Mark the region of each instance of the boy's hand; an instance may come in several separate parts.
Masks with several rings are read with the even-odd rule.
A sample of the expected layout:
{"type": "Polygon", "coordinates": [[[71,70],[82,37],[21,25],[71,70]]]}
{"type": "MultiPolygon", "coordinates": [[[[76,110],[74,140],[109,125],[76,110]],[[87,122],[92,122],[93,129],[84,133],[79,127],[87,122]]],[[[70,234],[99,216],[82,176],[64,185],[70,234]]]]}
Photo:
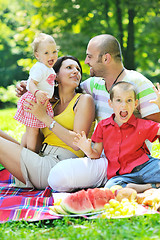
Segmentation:
{"type": "Polygon", "coordinates": [[[73,144],[80,148],[87,156],[88,154],[92,149],[91,148],[91,139],[87,139],[86,135],[84,131],[82,131],[80,135],[80,133],[77,133],[75,139],[74,137],[74,142],[73,144]]]}
{"type": "Polygon", "coordinates": [[[155,86],[153,87],[155,92],[157,96],[157,98],[153,100],[150,100],[150,103],[154,103],[158,105],[158,106],[160,110],[160,85],[158,82],[157,84],[157,89],[155,86]]]}

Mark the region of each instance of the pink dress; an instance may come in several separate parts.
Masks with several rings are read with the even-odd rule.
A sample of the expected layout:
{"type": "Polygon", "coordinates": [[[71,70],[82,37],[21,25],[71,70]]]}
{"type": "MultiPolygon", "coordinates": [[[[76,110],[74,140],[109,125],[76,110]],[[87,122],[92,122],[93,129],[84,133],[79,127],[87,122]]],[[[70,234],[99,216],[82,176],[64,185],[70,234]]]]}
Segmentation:
{"type": "MultiPolygon", "coordinates": [[[[33,67],[30,72],[30,76],[29,81],[30,79],[31,78],[38,81],[39,83],[39,85],[37,85],[38,89],[43,90],[44,90],[44,87],[46,87],[45,91],[48,92],[49,97],[51,98],[54,92],[54,81],[56,76],[54,70],[47,67],[44,64],[37,62],[33,67]]],[[[22,95],[22,96],[19,100],[17,106],[17,111],[14,117],[14,119],[27,126],[33,128],[45,128],[46,126],[43,122],[39,121],[34,115],[30,113],[25,111],[24,103],[25,103],[29,104],[26,101],[27,98],[36,102],[36,99],[31,92],[27,91],[26,93],[22,95]]],[[[47,106],[47,114],[53,118],[53,111],[52,106],[49,102],[47,106]]]]}
{"type": "MultiPolygon", "coordinates": [[[[45,128],[46,126],[43,122],[39,121],[34,115],[28,112],[24,111],[24,103],[25,103],[29,104],[24,100],[29,99],[34,100],[36,103],[36,99],[29,91],[24,94],[23,95],[18,102],[17,107],[17,111],[14,117],[14,119],[25,125],[29,127],[36,128],[45,128]]],[[[53,118],[53,112],[52,105],[49,103],[48,102],[47,109],[47,114],[53,118]]]]}

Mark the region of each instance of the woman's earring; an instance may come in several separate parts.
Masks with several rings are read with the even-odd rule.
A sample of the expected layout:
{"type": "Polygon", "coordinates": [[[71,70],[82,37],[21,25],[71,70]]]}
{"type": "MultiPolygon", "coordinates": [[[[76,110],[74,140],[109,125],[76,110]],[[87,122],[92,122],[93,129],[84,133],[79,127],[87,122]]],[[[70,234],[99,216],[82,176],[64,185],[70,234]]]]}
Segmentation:
{"type": "Polygon", "coordinates": [[[57,81],[56,80],[54,86],[57,87],[59,86],[57,85],[59,85],[57,81]]]}

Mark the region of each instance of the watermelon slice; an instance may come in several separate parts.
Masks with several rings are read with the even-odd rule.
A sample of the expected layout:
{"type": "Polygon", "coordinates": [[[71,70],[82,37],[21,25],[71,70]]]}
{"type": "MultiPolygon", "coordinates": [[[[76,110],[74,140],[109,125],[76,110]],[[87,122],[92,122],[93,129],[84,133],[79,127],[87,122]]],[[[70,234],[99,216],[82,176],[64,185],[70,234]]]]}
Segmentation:
{"type": "Polygon", "coordinates": [[[59,214],[65,215],[69,214],[65,212],[60,205],[55,205],[53,206],[48,207],[50,208],[50,211],[51,209],[54,213],[59,214]]]}
{"type": "Polygon", "coordinates": [[[88,189],[87,192],[89,198],[92,204],[95,211],[101,210],[104,209],[104,205],[109,202],[110,199],[114,199],[115,198],[114,195],[111,190],[103,188],[96,188],[92,189],[88,189]]]}
{"type": "Polygon", "coordinates": [[[91,203],[87,193],[85,190],[82,190],[74,193],[72,193],[62,200],[61,204],[60,204],[64,211],[69,212],[75,214],[82,214],[90,212],[92,212],[94,209],[91,203]]]}

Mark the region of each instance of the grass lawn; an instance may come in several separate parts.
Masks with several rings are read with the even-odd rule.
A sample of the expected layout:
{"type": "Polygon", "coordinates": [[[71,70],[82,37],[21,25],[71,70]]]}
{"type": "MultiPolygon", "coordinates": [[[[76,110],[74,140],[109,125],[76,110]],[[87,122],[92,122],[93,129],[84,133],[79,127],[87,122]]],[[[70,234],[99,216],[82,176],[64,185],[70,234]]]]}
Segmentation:
{"type": "MultiPolygon", "coordinates": [[[[159,213],[154,215],[150,215],[134,217],[130,218],[118,219],[97,219],[87,220],[83,218],[65,218],[56,220],[48,221],[41,221],[33,223],[23,222],[25,221],[17,222],[11,222],[3,224],[0,224],[0,239],[7,240],[12,240],[27,239],[31,240],[36,239],[45,239],[52,240],[56,239],[63,240],[72,240],[81,239],[88,240],[92,239],[99,240],[134,240],[138,239],[147,240],[151,239],[154,240],[160,240],[160,217],[159,213]]],[[[24,126],[22,126],[13,119],[13,116],[16,110],[17,109],[6,109],[4,110],[0,110],[0,123],[1,129],[5,131],[13,137],[20,141],[22,135],[25,130],[24,126]]],[[[157,140],[153,145],[152,155],[158,157],[160,149],[160,146],[157,140]]]]}

